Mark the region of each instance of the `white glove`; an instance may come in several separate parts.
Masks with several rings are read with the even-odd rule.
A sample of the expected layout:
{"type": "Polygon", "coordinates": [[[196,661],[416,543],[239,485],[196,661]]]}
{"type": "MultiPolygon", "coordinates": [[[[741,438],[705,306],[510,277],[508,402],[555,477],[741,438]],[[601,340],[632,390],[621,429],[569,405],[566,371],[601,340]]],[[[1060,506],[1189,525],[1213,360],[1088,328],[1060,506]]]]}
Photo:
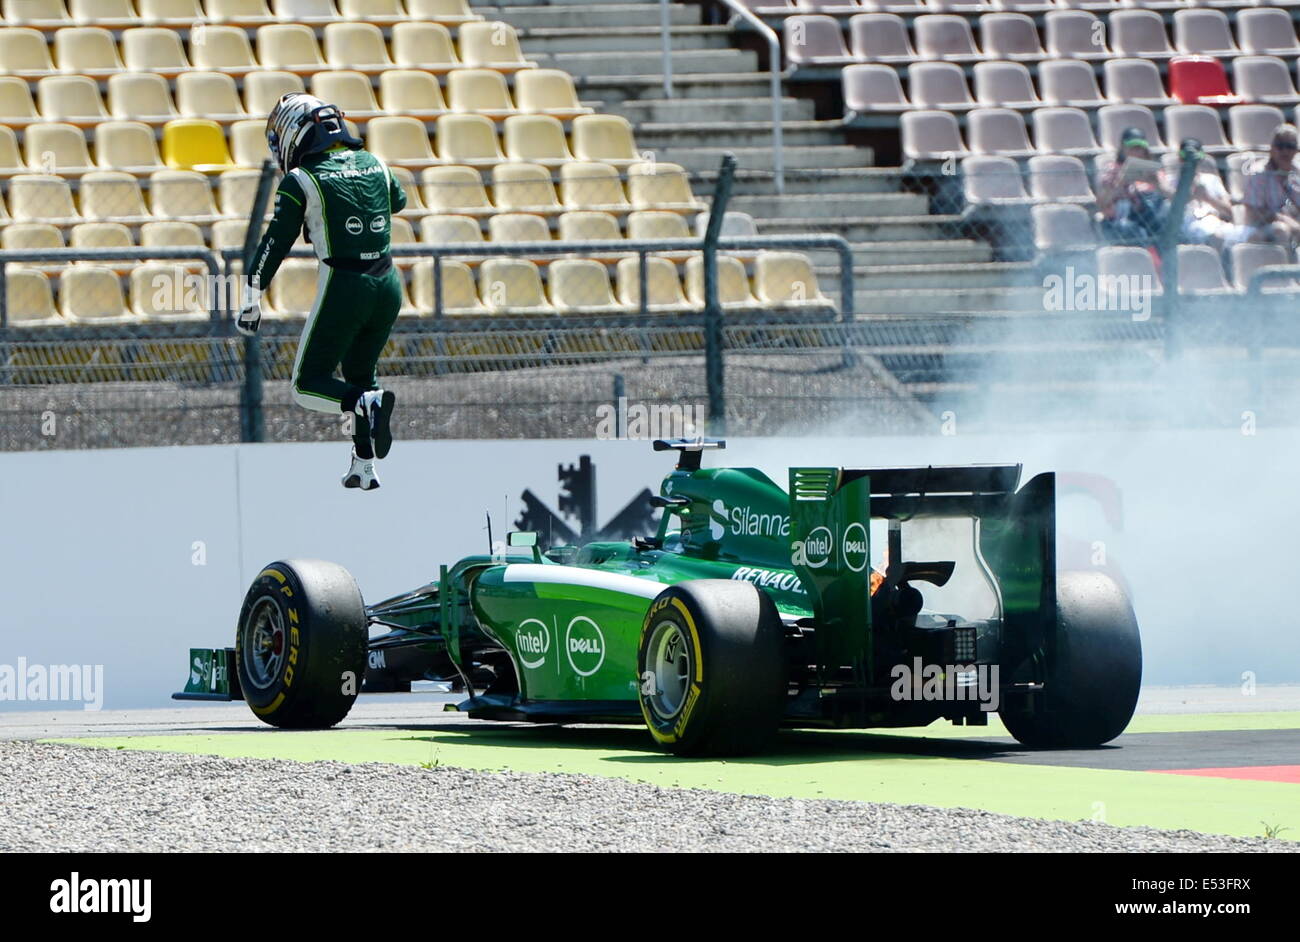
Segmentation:
{"type": "Polygon", "coordinates": [[[236,329],[245,336],[254,336],[258,330],[261,316],[260,297],[261,291],[255,282],[249,282],[245,284],[244,298],[236,322],[236,329]]]}

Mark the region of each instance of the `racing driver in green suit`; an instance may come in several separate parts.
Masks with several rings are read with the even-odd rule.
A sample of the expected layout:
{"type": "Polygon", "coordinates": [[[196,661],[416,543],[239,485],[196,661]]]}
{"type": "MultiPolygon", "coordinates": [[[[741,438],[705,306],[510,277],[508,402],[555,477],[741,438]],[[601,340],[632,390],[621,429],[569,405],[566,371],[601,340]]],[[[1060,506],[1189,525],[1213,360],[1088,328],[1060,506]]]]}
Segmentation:
{"type": "Polygon", "coordinates": [[[256,333],[261,316],[260,299],[302,229],[320,261],[315,300],[304,327],[292,371],[293,395],[300,406],[315,411],[353,414],[353,463],[342,481],[345,487],[369,490],[380,487],[374,460],[386,457],[392,444],[391,418],[396,396],[378,385],[375,368],[403,301],[401,282],[390,255],[391,215],[405,208],[405,194],[383,161],[362,149],[362,142],[350,133],[340,109],[310,95],[293,92],[282,97],[269,116],[266,130],[269,148],[284,175],[276,194],[273,217],[256,250],[236,327],[244,334],[256,333]],[[333,374],[340,367],[342,380],[333,374]]]}

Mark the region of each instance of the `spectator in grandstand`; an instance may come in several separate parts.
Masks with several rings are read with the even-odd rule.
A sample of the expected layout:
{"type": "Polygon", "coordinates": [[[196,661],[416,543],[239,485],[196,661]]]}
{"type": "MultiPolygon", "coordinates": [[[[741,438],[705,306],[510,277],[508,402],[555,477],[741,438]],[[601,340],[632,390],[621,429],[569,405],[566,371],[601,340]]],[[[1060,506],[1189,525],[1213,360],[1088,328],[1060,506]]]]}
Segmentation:
{"type": "Polygon", "coordinates": [[[1281,124],[1274,133],[1267,159],[1258,162],[1244,173],[1242,203],[1246,206],[1250,241],[1278,243],[1293,248],[1300,240],[1300,181],[1297,181],[1294,160],[1297,150],[1297,128],[1289,124],[1281,124]]]}
{"type": "Polygon", "coordinates": [[[1149,144],[1140,128],[1130,127],[1122,132],[1114,162],[1104,171],[1097,188],[1098,205],[1102,215],[1101,227],[1103,235],[1113,244],[1144,246],[1154,245],[1165,225],[1172,189],[1158,162],[1151,159],[1149,144]]]}
{"type": "Polygon", "coordinates": [[[361,148],[363,143],[350,134],[341,109],[313,96],[292,91],[281,98],[269,116],[266,129],[269,148],[284,175],[276,195],[273,217],[257,249],[237,327],[247,335],[256,331],[260,320],[260,291],[267,288],[301,228],[321,263],[316,299],[301,336],[292,375],[295,400],[312,411],[352,413],[353,447],[351,467],[343,479],[344,487],[368,490],[380,487],[374,461],[386,457],[391,446],[390,420],[396,396],[378,385],[375,367],[402,304],[402,287],[390,255],[391,214],[405,208],[405,193],[382,161],[361,148]],[[341,365],[342,381],[332,375],[341,365]]]}
{"type": "MultiPolygon", "coordinates": [[[[1197,165],[1184,213],[1181,239],[1182,243],[1210,245],[1220,252],[1249,238],[1249,228],[1234,223],[1231,197],[1212,163],[1207,170],[1202,143],[1194,138],[1186,138],[1180,144],[1180,158],[1196,161],[1197,165]]],[[[1177,171],[1172,176],[1177,187],[1177,171]]]]}

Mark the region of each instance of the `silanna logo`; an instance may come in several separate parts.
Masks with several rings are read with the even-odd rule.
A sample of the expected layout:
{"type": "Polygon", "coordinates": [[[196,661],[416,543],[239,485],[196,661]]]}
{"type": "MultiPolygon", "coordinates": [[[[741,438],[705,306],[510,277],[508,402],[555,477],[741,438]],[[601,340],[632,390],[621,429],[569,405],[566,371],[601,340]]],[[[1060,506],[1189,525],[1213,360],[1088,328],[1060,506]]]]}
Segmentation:
{"type": "Polygon", "coordinates": [[[735,536],[788,537],[790,522],[789,515],[756,511],[748,505],[738,505],[728,508],[721,499],[713,501],[710,519],[710,536],[714,542],[721,540],[728,532],[735,536]]]}

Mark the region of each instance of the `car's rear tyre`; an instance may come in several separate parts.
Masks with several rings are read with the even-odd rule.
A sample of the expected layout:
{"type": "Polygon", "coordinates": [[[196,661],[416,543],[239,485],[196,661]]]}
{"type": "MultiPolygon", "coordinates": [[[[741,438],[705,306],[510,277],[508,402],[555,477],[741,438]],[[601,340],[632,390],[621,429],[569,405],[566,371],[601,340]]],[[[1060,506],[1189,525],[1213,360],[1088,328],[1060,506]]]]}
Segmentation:
{"type": "Polygon", "coordinates": [[[1033,746],[1074,747],[1102,745],[1123,733],[1135,710],[1142,674],[1141,644],[1136,618],[1125,592],[1113,579],[1101,572],[1071,571],[1057,575],[1057,621],[1055,642],[1044,669],[1044,687],[1032,709],[1030,698],[1018,697],[1005,703],[1000,715],[1007,728],[1019,742],[1033,746]]]}
{"type": "Polygon", "coordinates": [[[297,729],[332,727],[347,715],[362,685],[366,667],[368,623],[361,595],[349,572],[334,563],[312,560],[277,561],[263,568],[246,594],[237,627],[235,660],[244,697],[254,714],[272,726],[297,729]]]}
{"type": "Polygon", "coordinates": [[[754,753],[765,747],[777,729],[787,700],[783,626],[772,599],[751,583],[728,580],[692,580],[667,588],[652,603],[643,622],[638,653],[639,698],[643,715],[653,738],[665,749],[680,756],[730,756],[754,753]]]}

